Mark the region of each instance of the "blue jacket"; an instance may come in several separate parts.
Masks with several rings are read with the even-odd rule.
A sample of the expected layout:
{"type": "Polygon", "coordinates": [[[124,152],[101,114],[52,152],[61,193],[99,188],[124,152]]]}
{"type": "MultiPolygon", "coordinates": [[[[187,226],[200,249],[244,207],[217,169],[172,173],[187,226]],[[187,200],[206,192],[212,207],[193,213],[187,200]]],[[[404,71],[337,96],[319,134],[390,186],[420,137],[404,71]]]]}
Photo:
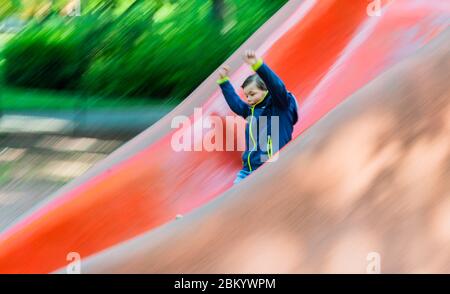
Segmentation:
{"type": "Polygon", "coordinates": [[[246,148],[242,155],[243,169],[251,172],[255,170],[259,167],[275,153],[289,142],[292,138],[293,127],[298,120],[298,109],[297,102],[293,94],[288,91],[280,78],[260,59],[256,64],[252,67],[265,83],[268,89],[268,92],[264,99],[252,107],[240,99],[227,77],[217,81],[229,106],[233,112],[247,120],[246,129],[246,148]],[[278,128],[272,124],[277,124],[277,116],[278,118],[278,128]],[[267,119],[260,119],[265,116],[267,119]]]}

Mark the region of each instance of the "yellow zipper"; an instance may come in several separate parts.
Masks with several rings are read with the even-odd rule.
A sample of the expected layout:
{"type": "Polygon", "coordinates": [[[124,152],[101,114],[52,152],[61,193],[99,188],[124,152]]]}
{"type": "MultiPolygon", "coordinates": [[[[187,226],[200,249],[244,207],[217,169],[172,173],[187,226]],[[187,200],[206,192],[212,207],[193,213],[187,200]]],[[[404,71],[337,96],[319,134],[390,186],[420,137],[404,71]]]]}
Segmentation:
{"type": "Polygon", "coordinates": [[[254,116],[254,110],[255,106],[262,102],[266,97],[268,95],[268,91],[266,91],[266,92],[261,100],[259,101],[251,107],[251,118],[250,122],[249,129],[250,136],[254,146],[249,152],[248,156],[247,161],[249,168],[250,171],[252,171],[252,168],[250,162],[250,156],[252,151],[253,153],[255,146],[256,148],[256,142],[253,136],[252,129],[252,124],[254,116]]]}
{"type": "Polygon", "coordinates": [[[248,156],[247,161],[249,168],[250,171],[252,171],[252,168],[250,162],[250,156],[256,146],[256,142],[253,136],[252,129],[252,124],[254,116],[254,107],[255,106],[251,107],[251,118],[249,126],[249,131],[250,137],[253,143],[253,147],[251,151],[250,149],[248,156]]]}
{"type": "Polygon", "coordinates": [[[272,140],[270,135],[268,136],[267,147],[267,151],[269,158],[271,158],[273,154],[272,144],[272,140]]]}

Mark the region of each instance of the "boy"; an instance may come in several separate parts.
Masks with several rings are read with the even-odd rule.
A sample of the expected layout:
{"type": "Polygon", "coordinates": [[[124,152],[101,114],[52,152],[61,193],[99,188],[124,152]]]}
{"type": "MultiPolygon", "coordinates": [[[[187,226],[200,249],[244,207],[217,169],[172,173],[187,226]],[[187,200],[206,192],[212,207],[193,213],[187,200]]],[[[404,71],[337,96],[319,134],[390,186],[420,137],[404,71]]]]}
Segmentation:
{"type": "Polygon", "coordinates": [[[241,86],[247,99],[247,103],[244,103],[236,93],[229,80],[228,74],[230,70],[230,66],[224,65],[219,70],[219,80],[217,81],[229,106],[234,113],[247,119],[246,130],[246,148],[242,155],[243,167],[238,173],[234,183],[237,184],[263,164],[266,158],[270,158],[275,153],[289,142],[292,138],[293,127],[298,120],[297,108],[298,109],[296,98],[286,89],[284,84],[278,76],[264,63],[262,59],[257,57],[255,51],[251,50],[246,50],[244,57],[244,61],[251,66],[256,73],[248,77],[241,86]],[[268,118],[266,120],[262,119],[264,117],[268,118]]]}

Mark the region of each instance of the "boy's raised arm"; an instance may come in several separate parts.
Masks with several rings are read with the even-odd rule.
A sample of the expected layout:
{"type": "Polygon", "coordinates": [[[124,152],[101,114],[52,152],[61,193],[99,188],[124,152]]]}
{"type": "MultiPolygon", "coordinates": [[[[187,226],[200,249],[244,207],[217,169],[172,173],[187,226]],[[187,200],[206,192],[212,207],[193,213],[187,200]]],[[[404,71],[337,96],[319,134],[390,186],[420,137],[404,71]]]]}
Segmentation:
{"type": "Polygon", "coordinates": [[[283,82],[270,68],[270,67],[265,64],[262,59],[259,59],[257,63],[252,66],[252,67],[266,84],[268,89],[271,93],[275,103],[279,106],[283,108],[287,108],[290,102],[288,93],[286,87],[283,82]]]}
{"type": "Polygon", "coordinates": [[[247,106],[240,98],[235,91],[232,85],[228,79],[226,80],[218,81],[219,84],[226,101],[229,106],[233,112],[245,118],[247,117],[247,111],[248,107],[247,106]]]}
{"type": "Polygon", "coordinates": [[[248,108],[247,104],[243,102],[239,96],[235,91],[234,88],[229,80],[228,73],[229,69],[226,65],[219,70],[219,77],[221,77],[217,81],[221,89],[227,103],[233,112],[245,118],[248,116],[248,108]]]}
{"type": "Polygon", "coordinates": [[[286,108],[289,106],[290,100],[286,87],[282,80],[272,71],[268,65],[264,63],[262,58],[257,58],[255,52],[251,50],[247,50],[245,54],[244,59],[261,78],[265,83],[275,102],[279,107],[286,108]]]}

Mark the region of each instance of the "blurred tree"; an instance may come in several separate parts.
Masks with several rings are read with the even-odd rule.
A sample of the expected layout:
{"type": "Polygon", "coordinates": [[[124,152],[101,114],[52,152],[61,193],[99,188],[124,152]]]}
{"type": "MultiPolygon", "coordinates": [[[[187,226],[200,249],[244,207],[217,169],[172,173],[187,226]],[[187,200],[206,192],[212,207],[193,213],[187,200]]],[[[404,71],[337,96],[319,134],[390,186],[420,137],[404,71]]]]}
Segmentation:
{"type": "Polygon", "coordinates": [[[212,0],[213,2],[212,8],[213,12],[213,16],[215,20],[222,22],[224,21],[225,11],[225,1],[223,0],[212,0]]]}
{"type": "MultiPolygon", "coordinates": [[[[184,98],[210,74],[280,7],[284,4],[287,0],[150,0],[84,0],[80,17],[66,18],[57,16],[47,18],[45,22],[30,21],[22,32],[8,43],[3,51],[4,61],[2,65],[6,83],[14,86],[74,90],[84,93],[106,96],[140,96],[168,98],[184,98]]],[[[73,0],[21,0],[32,6],[26,7],[34,13],[38,10],[32,7],[51,3],[52,8],[60,9],[73,0]]]]}
{"type": "Polygon", "coordinates": [[[81,16],[81,4],[80,0],[73,0],[69,1],[64,1],[64,4],[61,4],[61,1],[58,1],[53,5],[56,6],[55,10],[59,11],[59,14],[63,16],[81,16]]]}
{"type": "Polygon", "coordinates": [[[20,6],[20,0],[0,0],[0,20],[10,16],[19,10],[20,6]]]}
{"type": "Polygon", "coordinates": [[[21,15],[23,19],[29,20],[35,18],[41,19],[42,18],[46,16],[49,12],[52,6],[52,1],[46,0],[21,0],[22,6],[21,15]]]}

